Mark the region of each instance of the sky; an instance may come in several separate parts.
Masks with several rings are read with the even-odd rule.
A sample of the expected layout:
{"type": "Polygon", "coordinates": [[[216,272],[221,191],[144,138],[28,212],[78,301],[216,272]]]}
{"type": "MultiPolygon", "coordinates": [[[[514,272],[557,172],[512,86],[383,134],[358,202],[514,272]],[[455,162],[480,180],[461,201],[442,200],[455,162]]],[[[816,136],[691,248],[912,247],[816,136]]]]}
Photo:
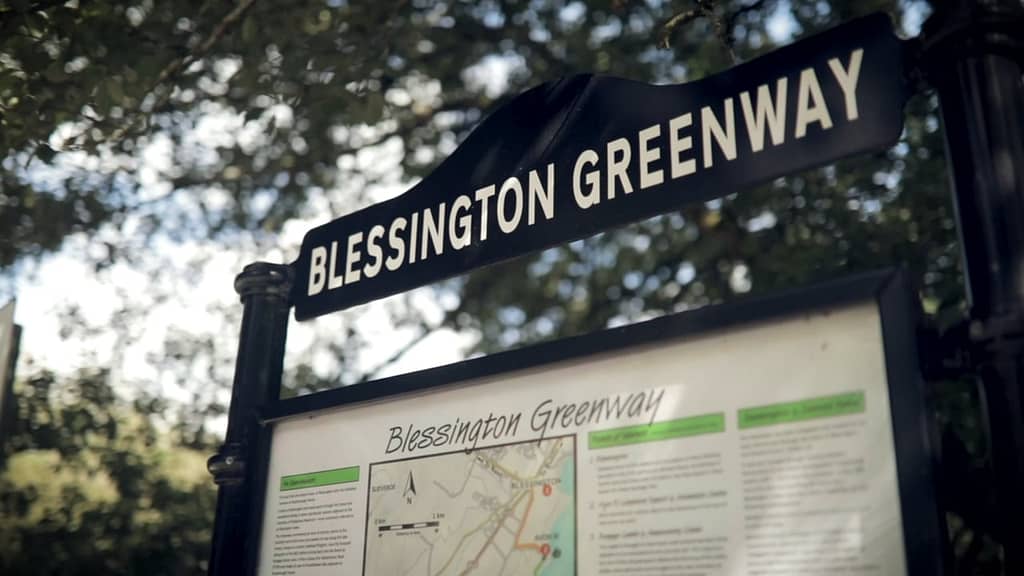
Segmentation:
{"type": "MultiPolygon", "coordinates": [[[[184,283],[171,299],[148,308],[144,325],[126,330],[105,329],[123,302],[123,293],[130,299],[147,291],[149,279],[145,272],[120,263],[100,277],[78,256],[90,240],[75,236],[61,252],[45,258],[33,273],[23,276],[16,285],[16,320],[23,328],[18,371],[23,374],[40,365],[61,374],[70,374],[81,367],[111,365],[116,380],[160,382],[161,369],[149,360],[150,355],[162,353],[165,336],[174,329],[198,336],[220,332],[219,342],[232,350],[237,344],[238,326],[223,326],[221,317],[208,312],[213,305],[240,305],[233,288],[234,277],[240,272],[239,254],[219,251],[194,243],[179,245],[167,242],[161,246],[164,255],[183,263],[204,253],[209,259],[195,285],[184,283]],[[57,313],[69,304],[81,309],[81,324],[97,329],[83,338],[79,333],[61,336],[66,319],[57,313]]],[[[414,335],[411,331],[393,328],[386,308],[396,303],[398,296],[362,306],[357,310],[359,331],[376,344],[360,357],[363,369],[379,365],[414,335]]],[[[448,329],[434,331],[380,375],[393,374],[460,360],[467,345],[475,339],[472,335],[458,335],[448,329]]],[[[293,364],[313,347],[319,334],[339,324],[329,317],[302,323],[290,320],[287,347],[288,364],[293,364]]],[[[417,307],[429,317],[437,319],[442,310],[427,288],[410,293],[417,307]]],[[[287,226],[281,245],[296,248],[302,239],[298,232],[320,223],[294,221],[287,226]]],[[[188,399],[187,392],[169,381],[161,383],[163,395],[184,401],[188,399]]],[[[294,259],[298,251],[284,249],[262,259],[284,262],[294,259]]],[[[332,362],[314,356],[314,365],[329,373],[332,362]]],[[[249,255],[252,262],[262,258],[255,253],[249,255]]]]}
{"type": "MultiPolygon", "coordinates": [[[[235,354],[239,325],[210,310],[233,307],[239,315],[241,307],[233,287],[234,278],[246,263],[260,260],[285,264],[295,259],[304,232],[333,218],[329,206],[319,197],[310,217],[290,220],[268,244],[242,237],[234,250],[224,251],[223,242],[194,239],[176,241],[160,236],[147,248],[160,256],[152,261],[119,262],[99,273],[84,256],[106,237],[116,241],[117,233],[77,234],[68,239],[61,250],[23,267],[15,282],[16,320],[23,327],[18,372],[24,376],[42,367],[67,376],[84,367],[110,366],[115,388],[129,398],[140,385],[162,397],[188,403],[192,390],[153,358],[166,353],[164,341],[169,334],[184,334],[197,340],[213,335],[222,356],[235,354]],[[113,328],[120,309],[126,305],[147,310],[142,320],[113,328]],[[169,295],[163,302],[155,298],[152,274],[169,295]],[[198,274],[189,267],[195,259],[205,260],[198,274]],[[75,307],[80,313],[72,318],[64,311],[75,307]],[[173,269],[155,269],[169,264],[173,269]]],[[[358,372],[381,365],[415,335],[414,330],[394,328],[386,310],[401,303],[401,295],[359,307],[350,313],[301,323],[290,319],[285,371],[306,359],[322,374],[335,374],[340,368],[316,339],[342,331],[346,323],[354,321],[360,335],[374,343],[359,358],[358,372]]],[[[443,329],[432,332],[379,374],[385,376],[460,360],[476,336],[443,329]]],[[[141,155],[139,174],[142,198],[155,198],[167,192],[163,175],[171,164],[170,147],[157,139],[141,155]]],[[[231,132],[243,138],[248,128],[232,114],[211,114],[198,123],[193,137],[198,148],[210,148],[231,132]]],[[[438,321],[443,309],[428,287],[408,294],[415,306],[431,321],[438,321]]],[[[415,183],[408,180],[372,189],[369,199],[375,203],[400,194],[415,183]]],[[[397,156],[380,149],[366,161],[397,168],[397,156]]],[[[72,158],[64,169],[91,168],[92,159],[72,158]]],[[[216,380],[227,386],[231,380],[230,365],[217,371],[216,380]]],[[[135,225],[130,221],[124,227],[130,230],[135,225]]],[[[59,178],[44,171],[39,175],[59,178]]]]}

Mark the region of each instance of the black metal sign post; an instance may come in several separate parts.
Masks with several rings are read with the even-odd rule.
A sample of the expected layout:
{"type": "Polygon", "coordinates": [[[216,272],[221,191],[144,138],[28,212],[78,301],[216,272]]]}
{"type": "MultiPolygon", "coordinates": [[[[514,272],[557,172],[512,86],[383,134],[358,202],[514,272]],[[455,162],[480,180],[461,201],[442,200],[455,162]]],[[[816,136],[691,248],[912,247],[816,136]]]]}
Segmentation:
{"type": "Polygon", "coordinates": [[[262,508],[262,486],[264,482],[265,462],[269,457],[269,433],[260,425],[260,417],[268,406],[279,401],[286,334],[290,307],[288,297],[292,280],[291,266],[263,263],[248,265],[236,279],[235,286],[244,306],[241,331],[225,440],[219,452],[208,461],[208,468],[219,488],[209,573],[218,576],[232,576],[256,573],[254,549],[257,545],[259,520],[262,508]]]}
{"type": "MultiPolygon", "coordinates": [[[[305,236],[299,258],[290,265],[252,264],[235,280],[244,312],[225,443],[208,465],[220,489],[209,572],[215,576],[255,574],[271,435],[262,418],[281,413],[280,388],[288,315],[293,304],[301,321],[663,212],[848,156],[891,146],[902,132],[902,107],[909,93],[906,44],[895,37],[887,15],[873,15],[851,22],[715,76],[687,85],[655,87],[615,78],[579,76],[531,89],[488,118],[437,170],[404,195],[315,228],[305,236]]],[[[1007,574],[1024,573],[1024,409],[1021,392],[1024,311],[1024,87],[1022,83],[1021,8],[1010,0],[982,4],[965,0],[931,18],[920,41],[927,76],[941,97],[972,307],[971,342],[959,337],[952,345],[972,351],[985,385],[992,436],[1007,574]]],[[[940,562],[931,537],[906,546],[918,567],[940,562]]],[[[290,400],[287,406],[310,410],[324,407],[320,398],[290,400]]],[[[376,395],[364,385],[335,393],[356,399],[376,395]]],[[[926,458],[901,458],[927,478],[926,458]]],[[[914,415],[894,413],[894,427],[906,429],[914,415]]],[[[919,568],[913,574],[936,574],[940,568],[919,568]]]]}
{"type": "Polygon", "coordinates": [[[1024,75],[1024,9],[1017,0],[993,1],[962,0],[939,4],[939,10],[926,25],[923,36],[925,73],[939,93],[966,274],[971,320],[967,333],[973,342],[958,342],[960,348],[972,350],[976,373],[981,377],[987,408],[996,481],[998,531],[1003,544],[1006,574],[1024,574],[1024,441],[1024,398],[1021,387],[1024,376],[1024,75]]]}

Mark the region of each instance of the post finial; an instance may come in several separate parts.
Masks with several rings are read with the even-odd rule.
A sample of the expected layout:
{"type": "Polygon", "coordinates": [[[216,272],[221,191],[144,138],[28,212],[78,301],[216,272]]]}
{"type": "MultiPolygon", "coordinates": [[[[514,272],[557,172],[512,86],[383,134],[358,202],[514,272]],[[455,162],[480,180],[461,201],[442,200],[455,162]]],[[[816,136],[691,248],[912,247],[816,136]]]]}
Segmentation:
{"type": "Polygon", "coordinates": [[[256,262],[246,266],[236,278],[234,284],[235,290],[243,300],[247,297],[253,295],[279,296],[288,299],[292,286],[294,275],[291,265],[262,262],[256,262]]]}

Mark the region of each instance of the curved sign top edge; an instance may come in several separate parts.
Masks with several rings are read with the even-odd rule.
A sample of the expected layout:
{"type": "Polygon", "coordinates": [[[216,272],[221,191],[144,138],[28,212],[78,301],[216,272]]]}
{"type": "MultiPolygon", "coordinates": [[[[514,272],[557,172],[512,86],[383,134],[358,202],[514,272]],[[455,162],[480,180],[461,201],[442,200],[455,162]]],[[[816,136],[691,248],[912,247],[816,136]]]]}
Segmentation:
{"type": "Polygon", "coordinates": [[[911,91],[904,72],[903,42],[895,36],[889,17],[879,12],[794,43],[714,75],[682,84],[653,85],[617,77],[581,74],[532,87],[492,113],[433,172],[403,194],[313,228],[303,238],[292,295],[297,320],[304,320],[434,282],[492,263],[560,244],[700,201],[713,199],[851,155],[887,148],[897,141],[903,129],[903,107],[911,91]]]}

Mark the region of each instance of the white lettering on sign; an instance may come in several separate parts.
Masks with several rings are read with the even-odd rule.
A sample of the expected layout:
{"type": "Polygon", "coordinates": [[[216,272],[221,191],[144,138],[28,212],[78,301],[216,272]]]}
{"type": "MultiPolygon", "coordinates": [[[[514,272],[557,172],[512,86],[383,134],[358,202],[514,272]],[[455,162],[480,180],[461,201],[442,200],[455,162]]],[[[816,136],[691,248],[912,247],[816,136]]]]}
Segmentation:
{"type": "Polygon", "coordinates": [[[800,77],[796,118],[796,123],[794,133],[795,138],[799,139],[805,136],[809,125],[815,122],[819,123],[822,129],[831,129],[833,125],[817,76],[813,68],[807,68],[802,71],[800,77]]]}
{"type": "Polygon", "coordinates": [[[538,203],[546,219],[550,219],[554,217],[554,176],[555,168],[553,163],[549,163],[546,168],[546,181],[542,184],[539,176],[536,171],[531,171],[529,175],[529,194],[528,225],[533,226],[536,221],[536,208],[538,203]]]}
{"type": "Polygon", "coordinates": [[[759,152],[764,149],[765,129],[769,132],[772,147],[782,144],[785,138],[785,117],[787,90],[788,83],[786,78],[777,79],[774,100],[767,84],[758,86],[756,96],[756,104],[752,104],[749,92],[744,91],[740,95],[741,105],[752,152],[759,152]]]}
{"type": "Polygon", "coordinates": [[[660,136],[660,125],[656,124],[640,131],[638,136],[640,151],[639,149],[640,165],[640,188],[643,189],[663,183],[663,171],[659,169],[655,170],[650,170],[650,165],[660,159],[660,150],[657,146],[653,147],[649,147],[649,142],[660,136]]]}
{"type": "Polygon", "coordinates": [[[670,154],[671,162],[671,179],[677,179],[696,172],[696,161],[692,158],[685,160],[681,160],[682,153],[692,150],[692,136],[680,137],[681,131],[685,128],[692,126],[692,113],[686,113],[675,117],[669,121],[670,154]]]}
{"type": "MultiPolygon", "coordinates": [[[[829,131],[839,122],[853,123],[859,119],[858,87],[865,50],[856,47],[845,57],[832,57],[822,69],[806,68],[794,75],[779,77],[770,82],[677,115],[664,122],[642,127],[634,133],[611,137],[602,148],[581,150],[571,166],[571,191],[575,206],[582,210],[597,208],[603,200],[610,201],[695,174],[698,169],[717,170],[745,154],[755,154],[785,144],[788,137],[796,141],[815,131],[829,131]],[[842,96],[842,102],[826,101],[823,85],[842,96]],[[790,91],[795,90],[795,102],[789,102],[790,91]]],[[[369,228],[350,232],[346,237],[311,246],[307,290],[308,297],[342,288],[416,262],[467,248],[475,241],[482,244],[495,234],[508,235],[555,217],[555,163],[507,177],[503,181],[478,188],[471,194],[457,195],[450,205],[444,202],[369,228]],[[496,223],[496,231],[491,229],[492,218],[496,223]]]]}
{"type": "Polygon", "coordinates": [[[578,206],[583,209],[588,208],[600,202],[600,184],[598,174],[593,171],[587,172],[584,178],[588,188],[584,191],[581,185],[581,175],[583,170],[590,166],[596,165],[599,159],[597,153],[592,150],[584,150],[578,157],[575,163],[573,174],[573,187],[574,197],[578,206]]]}
{"type": "Polygon", "coordinates": [[[368,263],[363,269],[363,273],[366,277],[371,278],[377,275],[380,270],[383,257],[383,252],[379,244],[379,239],[384,235],[385,229],[382,225],[374,225],[371,229],[367,237],[367,251],[373,263],[368,263]]]}
{"type": "Polygon", "coordinates": [[[709,168],[713,166],[713,155],[712,142],[717,143],[719,148],[727,160],[732,160],[736,159],[735,117],[732,98],[726,98],[724,102],[724,128],[717,118],[713,109],[709,106],[704,106],[701,111],[703,151],[703,168],[709,168]]]}
{"type": "Polygon", "coordinates": [[[449,236],[451,240],[452,247],[457,250],[461,250],[470,244],[472,240],[472,216],[469,211],[473,204],[467,195],[461,195],[456,198],[452,205],[452,212],[449,221],[449,236]]]}
{"type": "Polygon", "coordinates": [[[503,184],[499,192],[498,199],[498,219],[499,229],[506,234],[513,232],[518,226],[522,215],[523,193],[522,186],[517,178],[513,176],[508,178],[503,184]],[[509,201],[510,197],[512,206],[511,211],[511,216],[508,212],[509,201]]]}

